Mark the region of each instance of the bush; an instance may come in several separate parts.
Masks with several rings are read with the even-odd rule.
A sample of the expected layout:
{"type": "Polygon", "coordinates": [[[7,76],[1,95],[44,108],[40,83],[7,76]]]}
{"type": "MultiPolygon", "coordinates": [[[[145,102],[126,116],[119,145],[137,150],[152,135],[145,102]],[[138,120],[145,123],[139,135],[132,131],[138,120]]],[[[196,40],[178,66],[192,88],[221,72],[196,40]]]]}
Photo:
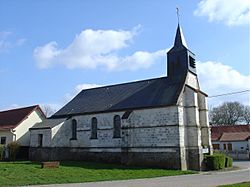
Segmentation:
{"type": "Polygon", "coordinates": [[[215,170],[224,169],[225,167],[225,155],[221,154],[216,154],[212,155],[206,156],[206,163],[207,169],[211,170],[215,170]]]}
{"type": "Polygon", "coordinates": [[[232,167],[233,159],[231,157],[227,156],[225,158],[225,167],[227,168],[228,167],[232,167]]]}
{"type": "Polygon", "coordinates": [[[9,157],[11,161],[12,159],[14,161],[16,158],[16,156],[19,150],[20,146],[17,142],[12,142],[7,145],[9,153],[9,157]]]}
{"type": "Polygon", "coordinates": [[[3,160],[4,150],[5,149],[4,145],[0,144],[0,161],[3,160]]]}

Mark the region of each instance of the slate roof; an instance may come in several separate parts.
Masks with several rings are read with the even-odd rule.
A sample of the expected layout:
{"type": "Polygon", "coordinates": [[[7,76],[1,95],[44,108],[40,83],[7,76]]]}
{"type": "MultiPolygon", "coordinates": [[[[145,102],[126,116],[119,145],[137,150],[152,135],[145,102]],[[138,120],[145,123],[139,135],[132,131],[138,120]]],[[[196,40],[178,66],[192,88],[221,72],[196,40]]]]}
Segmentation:
{"type": "Polygon", "coordinates": [[[41,122],[37,123],[31,128],[30,129],[30,130],[43,129],[52,129],[54,127],[67,120],[67,118],[61,118],[57,119],[45,119],[41,122]]]}
{"type": "Polygon", "coordinates": [[[22,108],[8,110],[4,111],[0,111],[0,129],[13,129],[18,126],[21,122],[27,118],[29,114],[31,114],[34,110],[38,109],[45,118],[45,116],[44,114],[38,105],[33,105],[35,106],[31,106],[22,108]]]}
{"type": "Polygon", "coordinates": [[[231,133],[246,132],[250,132],[250,125],[229,125],[231,126],[227,125],[229,126],[215,126],[211,127],[211,137],[212,141],[215,141],[220,140],[221,137],[223,133],[231,133]]]}
{"type": "Polygon", "coordinates": [[[231,133],[223,133],[220,139],[220,141],[243,141],[247,140],[250,136],[250,132],[235,132],[231,133]]]}
{"type": "Polygon", "coordinates": [[[60,110],[54,114],[51,118],[67,117],[68,116],[82,114],[87,114],[104,112],[119,111],[144,108],[149,108],[174,105],[178,102],[177,101],[184,84],[184,80],[180,82],[176,82],[170,81],[168,77],[162,77],[158,78],[146,80],[127,83],[108,86],[90,89],[83,90],[74,98],[60,110]]]}

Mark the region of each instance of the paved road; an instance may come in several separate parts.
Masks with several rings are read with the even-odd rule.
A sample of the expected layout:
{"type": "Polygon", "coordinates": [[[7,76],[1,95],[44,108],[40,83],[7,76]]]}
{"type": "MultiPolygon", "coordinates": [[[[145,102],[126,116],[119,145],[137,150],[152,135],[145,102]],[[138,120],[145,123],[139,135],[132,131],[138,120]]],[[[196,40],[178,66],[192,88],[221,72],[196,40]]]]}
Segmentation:
{"type": "MultiPolygon", "coordinates": [[[[241,182],[250,181],[250,161],[245,161],[243,162],[234,162],[234,165],[240,167],[240,170],[229,171],[225,172],[203,172],[199,174],[191,175],[176,176],[168,177],[163,177],[147,179],[126,180],[118,181],[94,182],[89,183],[73,184],[66,184],[54,185],[52,186],[75,187],[213,187],[224,184],[240,183],[241,182]]],[[[50,187],[53,185],[43,185],[43,187],[50,187]]]]}

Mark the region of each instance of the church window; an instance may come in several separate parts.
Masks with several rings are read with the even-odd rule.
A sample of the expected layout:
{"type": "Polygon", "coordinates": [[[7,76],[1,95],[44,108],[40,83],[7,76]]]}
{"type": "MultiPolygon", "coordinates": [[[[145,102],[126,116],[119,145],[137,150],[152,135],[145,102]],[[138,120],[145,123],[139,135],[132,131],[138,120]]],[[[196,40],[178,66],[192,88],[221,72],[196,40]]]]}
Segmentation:
{"type": "Polygon", "coordinates": [[[77,122],[74,118],[72,121],[72,122],[71,126],[72,124],[71,129],[72,127],[71,131],[72,129],[72,136],[71,140],[76,140],[77,138],[77,122]]]}
{"type": "Polygon", "coordinates": [[[41,147],[43,146],[43,134],[38,134],[38,146],[41,147]]]}
{"type": "Polygon", "coordinates": [[[195,66],[196,68],[195,59],[190,56],[189,57],[189,63],[192,68],[195,68],[195,66]]]}
{"type": "Polygon", "coordinates": [[[97,120],[94,116],[91,121],[91,139],[97,139],[97,120]]]}
{"type": "Polygon", "coordinates": [[[120,138],[121,136],[121,120],[119,115],[116,115],[114,118],[114,130],[113,134],[114,132],[113,137],[116,138],[120,138]]]}

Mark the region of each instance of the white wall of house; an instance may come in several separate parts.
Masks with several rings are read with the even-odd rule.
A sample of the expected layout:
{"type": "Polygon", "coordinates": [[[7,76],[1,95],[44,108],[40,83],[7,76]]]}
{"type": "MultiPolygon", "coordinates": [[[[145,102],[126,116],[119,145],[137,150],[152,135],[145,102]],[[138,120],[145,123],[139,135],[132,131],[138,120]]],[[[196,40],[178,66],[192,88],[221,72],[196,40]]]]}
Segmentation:
{"type": "Polygon", "coordinates": [[[0,130],[0,139],[1,141],[1,137],[6,137],[6,145],[9,143],[13,141],[15,141],[15,135],[9,130],[0,130]]]}
{"type": "Polygon", "coordinates": [[[33,127],[36,123],[41,122],[43,117],[42,116],[39,110],[34,110],[25,120],[14,129],[13,130],[15,134],[16,138],[16,141],[22,146],[29,146],[30,142],[30,135],[29,128],[33,127]]]}
{"type": "Polygon", "coordinates": [[[226,146],[226,150],[228,150],[228,144],[232,144],[232,151],[244,151],[248,150],[250,145],[249,141],[245,140],[247,141],[233,141],[223,142],[217,141],[213,141],[213,144],[219,144],[220,150],[225,150],[224,147],[224,143],[226,146]]]}

